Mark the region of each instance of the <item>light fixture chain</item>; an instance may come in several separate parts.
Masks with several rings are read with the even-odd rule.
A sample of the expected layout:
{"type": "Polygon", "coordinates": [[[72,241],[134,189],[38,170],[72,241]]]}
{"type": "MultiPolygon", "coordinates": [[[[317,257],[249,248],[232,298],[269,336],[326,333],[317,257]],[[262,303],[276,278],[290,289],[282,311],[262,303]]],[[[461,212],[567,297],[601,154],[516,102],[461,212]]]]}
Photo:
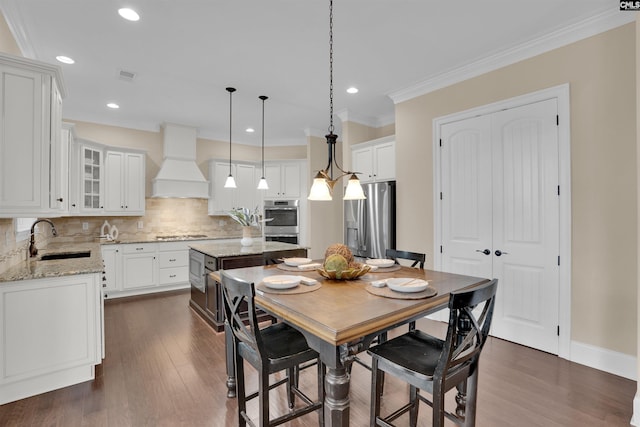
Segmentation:
{"type": "Polygon", "coordinates": [[[329,88],[330,110],[330,120],[329,133],[333,134],[334,129],[333,120],[333,0],[330,0],[329,27],[329,82],[329,88]]]}
{"type": "Polygon", "coordinates": [[[232,95],[233,91],[229,90],[229,95],[230,93],[229,100],[230,107],[229,110],[229,135],[230,133],[229,139],[230,143],[229,144],[229,172],[231,176],[232,165],[231,162],[231,153],[232,147],[231,149],[232,141],[232,95]]]}

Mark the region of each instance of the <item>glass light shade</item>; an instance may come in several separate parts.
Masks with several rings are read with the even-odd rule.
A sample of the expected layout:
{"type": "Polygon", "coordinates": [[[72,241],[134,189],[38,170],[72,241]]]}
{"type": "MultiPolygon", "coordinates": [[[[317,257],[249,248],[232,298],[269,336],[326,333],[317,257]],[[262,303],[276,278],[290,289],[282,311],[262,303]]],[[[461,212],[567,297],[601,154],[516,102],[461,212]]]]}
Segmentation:
{"type": "Polygon", "coordinates": [[[355,174],[352,174],[348,182],[343,199],[346,200],[362,200],[366,198],[359,180],[355,174]]]}
{"type": "Polygon", "coordinates": [[[263,176],[259,181],[257,189],[262,190],[267,190],[269,189],[268,184],[265,178],[263,176]]]}
{"type": "Polygon", "coordinates": [[[237,188],[235,181],[235,180],[231,174],[230,173],[225,182],[224,188],[237,188]]]}
{"type": "Polygon", "coordinates": [[[332,197],[330,189],[326,179],[320,176],[316,176],[312,185],[309,196],[308,195],[308,200],[323,201],[328,201],[332,200],[332,197]]]}

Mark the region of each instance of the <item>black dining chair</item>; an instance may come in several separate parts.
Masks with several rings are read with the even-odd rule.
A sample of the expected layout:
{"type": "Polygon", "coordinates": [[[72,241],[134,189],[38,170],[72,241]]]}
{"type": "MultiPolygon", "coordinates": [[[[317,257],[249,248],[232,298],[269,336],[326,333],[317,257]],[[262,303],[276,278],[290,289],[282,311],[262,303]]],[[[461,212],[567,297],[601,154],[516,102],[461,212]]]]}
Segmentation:
{"type": "Polygon", "coordinates": [[[238,425],[243,427],[247,425],[255,426],[246,412],[246,404],[248,400],[259,397],[259,427],[265,427],[278,425],[314,411],[318,411],[320,427],[324,425],[323,403],[324,399],[324,381],[325,365],[320,362],[318,353],[308,347],[306,340],[299,331],[283,323],[275,323],[262,328],[259,327],[254,299],[255,295],[254,284],[232,277],[225,271],[221,269],[221,278],[226,319],[233,334],[233,340],[236,377],[236,389],[238,401],[238,425]],[[313,401],[299,389],[298,376],[301,365],[308,368],[310,361],[317,363],[317,400],[313,401]],[[289,412],[270,421],[269,413],[269,391],[285,383],[289,412]],[[259,377],[259,391],[247,395],[245,388],[244,365],[244,359],[257,370],[259,377]],[[286,371],[286,377],[270,385],[269,375],[281,371],[286,371]],[[305,406],[294,409],[296,395],[304,402],[305,406]]]}
{"type": "Polygon", "coordinates": [[[446,336],[444,340],[425,333],[419,330],[414,330],[371,348],[368,352],[372,358],[372,375],[371,426],[394,426],[390,423],[403,414],[409,412],[410,427],[416,426],[420,401],[427,403],[432,409],[432,426],[436,427],[443,426],[445,417],[458,425],[475,426],[475,415],[479,358],[488,335],[494,310],[497,279],[469,290],[454,292],[450,295],[449,302],[450,317],[446,336]],[[409,403],[385,417],[380,417],[382,392],[381,383],[384,373],[388,373],[410,384],[409,403]],[[459,415],[445,410],[445,393],[455,387],[466,392],[466,420],[459,415]],[[429,393],[433,396],[431,401],[421,394],[421,390],[429,393]]]}
{"type": "Polygon", "coordinates": [[[416,267],[424,269],[424,265],[426,260],[426,254],[422,253],[412,252],[393,249],[386,249],[385,255],[387,259],[393,259],[396,264],[400,264],[397,259],[403,259],[407,260],[412,261],[411,267],[416,267]]]}

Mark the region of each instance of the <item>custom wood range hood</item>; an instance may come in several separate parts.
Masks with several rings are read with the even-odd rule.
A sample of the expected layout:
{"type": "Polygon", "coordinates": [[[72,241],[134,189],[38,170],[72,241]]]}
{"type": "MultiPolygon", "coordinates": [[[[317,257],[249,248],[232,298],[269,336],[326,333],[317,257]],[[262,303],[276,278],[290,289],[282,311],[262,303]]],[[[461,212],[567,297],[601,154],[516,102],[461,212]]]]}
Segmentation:
{"type": "Polygon", "coordinates": [[[196,145],[197,129],[186,126],[164,123],[163,128],[163,162],[158,173],[152,182],[152,197],[179,198],[208,198],[208,183],[196,163],[196,145]]]}

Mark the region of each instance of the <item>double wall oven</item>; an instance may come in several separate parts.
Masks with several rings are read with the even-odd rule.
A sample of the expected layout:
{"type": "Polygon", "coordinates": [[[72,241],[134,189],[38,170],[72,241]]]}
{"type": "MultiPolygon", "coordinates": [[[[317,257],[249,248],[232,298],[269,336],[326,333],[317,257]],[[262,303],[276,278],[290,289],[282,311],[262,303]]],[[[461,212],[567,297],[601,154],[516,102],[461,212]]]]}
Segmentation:
{"type": "Polygon", "coordinates": [[[264,205],[264,217],[267,222],[265,222],[264,231],[265,241],[276,241],[295,244],[299,244],[299,226],[300,222],[299,213],[299,200],[265,200],[264,205]]]}

